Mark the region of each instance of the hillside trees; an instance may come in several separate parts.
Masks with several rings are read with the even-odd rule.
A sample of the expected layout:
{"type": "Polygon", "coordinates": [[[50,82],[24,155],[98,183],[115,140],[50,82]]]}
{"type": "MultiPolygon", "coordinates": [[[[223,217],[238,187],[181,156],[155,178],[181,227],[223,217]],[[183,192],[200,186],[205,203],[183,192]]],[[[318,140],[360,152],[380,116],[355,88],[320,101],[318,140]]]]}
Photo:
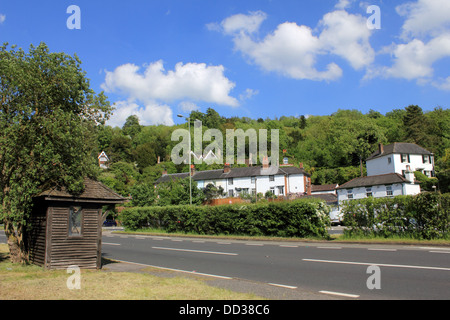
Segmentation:
{"type": "MultiPolygon", "coordinates": [[[[446,188],[446,170],[439,160],[445,155],[446,149],[450,148],[450,110],[441,107],[425,112],[419,107],[414,105],[399,109],[394,109],[384,115],[374,110],[364,113],[358,110],[338,110],[331,115],[317,116],[284,116],[273,119],[252,118],[235,116],[229,117],[220,116],[213,108],[208,108],[205,113],[198,110],[192,111],[189,116],[191,120],[191,131],[193,135],[195,119],[202,121],[203,134],[207,129],[219,129],[223,136],[223,162],[226,163],[226,129],[236,130],[242,129],[244,133],[253,128],[258,133],[260,129],[268,129],[268,148],[270,148],[270,130],[278,128],[280,141],[279,154],[280,161],[286,156],[290,163],[298,166],[302,162],[305,169],[312,173],[312,184],[322,184],[343,183],[361,175],[361,171],[365,175],[365,159],[377,149],[379,143],[388,144],[395,142],[414,142],[434,153],[436,160],[436,175],[445,180],[437,185],[443,190],[446,188]]],[[[99,144],[109,146],[113,161],[125,161],[126,154],[131,154],[132,161],[140,175],[137,180],[155,181],[162,175],[163,165],[170,169],[170,173],[185,172],[189,170],[187,165],[174,165],[170,159],[171,150],[178,142],[171,141],[171,134],[176,129],[189,127],[186,122],[175,126],[140,126],[140,131],[132,137],[125,134],[122,128],[105,128],[99,138],[99,144]],[[120,144],[105,143],[106,136],[127,136],[126,148],[119,149],[120,144]],[[118,158],[114,155],[125,149],[125,155],[118,158]]],[[[196,164],[196,170],[218,169],[222,166],[204,164],[196,164]]],[[[245,156],[249,158],[249,137],[245,141],[245,156]]],[[[202,150],[211,143],[205,140],[201,146],[202,150]]],[[[239,150],[235,142],[235,153],[239,150]]],[[[192,140],[192,149],[196,146],[192,140]]]]}

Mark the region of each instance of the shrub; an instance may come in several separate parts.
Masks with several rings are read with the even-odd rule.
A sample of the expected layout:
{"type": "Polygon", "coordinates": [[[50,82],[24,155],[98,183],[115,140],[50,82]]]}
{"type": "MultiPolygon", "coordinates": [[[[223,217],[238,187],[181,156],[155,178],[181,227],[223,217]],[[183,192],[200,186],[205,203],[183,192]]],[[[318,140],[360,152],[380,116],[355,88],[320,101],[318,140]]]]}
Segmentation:
{"type": "Polygon", "coordinates": [[[345,236],[376,236],[389,237],[393,235],[418,239],[449,239],[450,219],[449,209],[450,207],[450,194],[422,193],[415,196],[400,196],[393,198],[368,198],[349,201],[344,204],[342,210],[344,214],[344,222],[347,227],[344,231],[345,236]]]}
{"type": "Polygon", "coordinates": [[[328,208],[323,202],[312,199],[287,202],[270,202],[251,204],[241,204],[214,206],[191,206],[187,205],[156,207],[139,207],[125,209],[121,214],[120,218],[125,228],[133,230],[149,227],[162,229],[169,232],[180,232],[210,235],[219,234],[288,237],[312,237],[329,238],[327,228],[330,224],[328,208]]]}

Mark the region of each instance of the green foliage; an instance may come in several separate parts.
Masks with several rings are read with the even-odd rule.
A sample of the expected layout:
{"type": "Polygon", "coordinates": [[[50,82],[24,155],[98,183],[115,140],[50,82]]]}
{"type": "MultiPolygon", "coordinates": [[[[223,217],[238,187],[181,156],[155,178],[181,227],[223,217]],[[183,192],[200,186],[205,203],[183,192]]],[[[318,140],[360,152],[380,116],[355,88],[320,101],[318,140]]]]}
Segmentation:
{"type": "Polygon", "coordinates": [[[450,236],[450,194],[422,193],[416,196],[400,196],[393,198],[368,198],[349,201],[344,204],[342,210],[344,214],[344,222],[346,226],[344,233],[347,236],[374,236],[389,237],[395,235],[417,239],[448,239],[450,236]]]}
{"type": "Polygon", "coordinates": [[[322,201],[312,200],[300,200],[288,202],[263,203],[240,205],[242,204],[215,206],[187,206],[141,207],[124,209],[119,218],[125,227],[132,230],[149,227],[158,228],[171,232],[180,232],[210,235],[219,234],[265,236],[290,237],[310,237],[329,238],[327,227],[329,223],[328,208],[322,201]]]}
{"type": "Polygon", "coordinates": [[[77,56],[70,56],[63,53],[51,53],[48,47],[43,43],[36,47],[31,45],[28,53],[14,47],[8,48],[7,43],[0,47],[0,216],[0,220],[4,221],[7,234],[17,244],[16,236],[20,236],[31,208],[33,196],[51,185],[65,186],[74,194],[82,192],[84,187],[82,179],[86,176],[95,176],[97,172],[95,164],[97,151],[96,131],[99,124],[103,124],[110,114],[111,108],[103,93],[96,95],[91,88],[85,73],[81,68],[81,63],[77,56]]]}

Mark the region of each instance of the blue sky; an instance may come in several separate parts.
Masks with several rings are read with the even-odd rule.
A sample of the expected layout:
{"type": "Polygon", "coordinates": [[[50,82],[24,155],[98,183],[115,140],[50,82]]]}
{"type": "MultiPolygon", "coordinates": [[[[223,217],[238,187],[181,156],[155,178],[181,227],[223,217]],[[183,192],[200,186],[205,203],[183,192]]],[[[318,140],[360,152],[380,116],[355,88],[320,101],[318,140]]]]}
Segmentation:
{"type": "Polygon", "coordinates": [[[176,0],[166,1],[140,0],[122,1],[48,0],[40,1],[0,0],[0,41],[15,44],[27,50],[30,44],[46,43],[52,51],[62,51],[79,56],[93,88],[96,92],[104,91],[117,110],[108,124],[121,126],[129,115],[136,114],[144,125],[180,123],[184,120],[175,117],[179,113],[187,115],[193,109],[205,112],[210,106],[224,116],[244,116],[252,118],[310,115],[328,115],[340,109],[356,109],[365,113],[372,109],[383,113],[415,103],[427,111],[439,106],[447,109],[450,98],[450,0],[321,0],[313,1],[291,0],[176,0]],[[70,4],[80,8],[80,29],[69,29],[66,23],[75,21],[74,11],[66,12],[70,4]],[[379,22],[380,29],[368,28],[367,19],[378,18],[369,22],[379,22]],[[376,11],[366,12],[369,6],[378,6],[379,16],[376,11]]]}

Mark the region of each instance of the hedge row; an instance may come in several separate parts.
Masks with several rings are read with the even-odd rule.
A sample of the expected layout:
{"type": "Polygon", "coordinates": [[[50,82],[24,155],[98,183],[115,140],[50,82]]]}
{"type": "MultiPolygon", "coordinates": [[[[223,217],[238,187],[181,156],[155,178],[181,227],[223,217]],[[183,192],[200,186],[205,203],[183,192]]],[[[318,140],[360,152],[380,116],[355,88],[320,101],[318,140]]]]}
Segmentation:
{"type": "Polygon", "coordinates": [[[134,230],[145,228],[156,228],[171,232],[181,232],[208,235],[226,234],[237,235],[292,237],[313,237],[328,238],[327,226],[330,224],[328,208],[323,202],[311,200],[300,200],[288,202],[283,202],[210,206],[188,206],[190,205],[155,207],[138,207],[125,209],[120,215],[121,222],[127,229],[134,230]]]}
{"type": "Polygon", "coordinates": [[[342,211],[344,214],[344,223],[347,227],[344,231],[344,235],[349,236],[374,236],[389,237],[394,235],[418,239],[450,239],[450,194],[423,193],[416,196],[400,196],[393,198],[368,198],[349,201],[342,206],[342,211]]]}

